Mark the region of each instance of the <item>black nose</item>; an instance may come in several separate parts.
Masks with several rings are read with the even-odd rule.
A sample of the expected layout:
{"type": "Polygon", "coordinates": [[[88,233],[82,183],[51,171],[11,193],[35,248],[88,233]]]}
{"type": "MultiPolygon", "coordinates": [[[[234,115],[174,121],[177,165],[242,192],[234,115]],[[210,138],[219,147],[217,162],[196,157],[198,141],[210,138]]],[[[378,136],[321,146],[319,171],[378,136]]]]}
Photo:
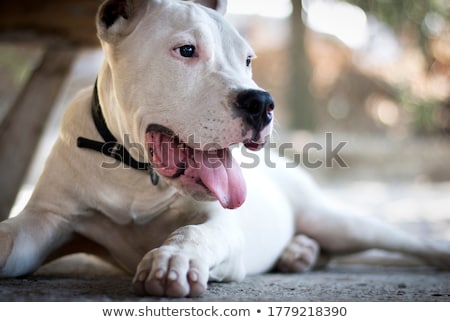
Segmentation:
{"type": "Polygon", "coordinates": [[[247,124],[249,125],[258,133],[265,127],[270,123],[273,117],[274,103],[272,96],[267,92],[260,90],[255,90],[254,89],[241,91],[237,96],[237,108],[241,114],[247,124]]]}

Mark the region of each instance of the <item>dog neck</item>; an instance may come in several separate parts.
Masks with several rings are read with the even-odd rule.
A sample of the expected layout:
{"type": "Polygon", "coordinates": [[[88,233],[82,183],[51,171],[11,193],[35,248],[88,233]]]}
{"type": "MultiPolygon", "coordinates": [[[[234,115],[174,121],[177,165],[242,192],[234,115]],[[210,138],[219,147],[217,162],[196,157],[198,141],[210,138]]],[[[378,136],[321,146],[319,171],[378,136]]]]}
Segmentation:
{"type": "Polygon", "coordinates": [[[77,146],[80,148],[85,148],[93,150],[115,159],[134,169],[144,171],[150,174],[150,178],[153,185],[157,185],[159,181],[159,177],[149,163],[140,162],[134,159],[123,145],[121,145],[109,130],[102,112],[102,108],[99,101],[97,86],[97,82],[96,80],[94,87],[91,105],[91,110],[92,116],[96,129],[103,139],[103,142],[97,141],[82,137],[77,137],[77,146]]]}

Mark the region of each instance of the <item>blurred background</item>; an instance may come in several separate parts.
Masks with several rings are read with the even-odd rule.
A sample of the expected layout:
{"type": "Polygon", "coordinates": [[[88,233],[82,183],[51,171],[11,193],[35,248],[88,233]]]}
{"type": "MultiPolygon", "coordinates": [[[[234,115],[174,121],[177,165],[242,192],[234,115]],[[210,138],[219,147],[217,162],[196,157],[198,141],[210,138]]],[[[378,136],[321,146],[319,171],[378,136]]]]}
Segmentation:
{"type": "Polygon", "coordinates": [[[298,150],[312,140],[323,142],[324,132],[331,132],[336,141],[349,142],[342,151],[350,168],[337,171],[315,171],[320,176],[323,172],[327,177],[352,175],[356,179],[382,178],[386,180],[421,180],[444,181],[450,179],[448,134],[450,127],[450,2],[441,0],[410,1],[360,0],[345,1],[331,0],[304,0],[256,1],[230,1],[230,13],[249,13],[245,17],[237,15],[231,18],[255,48],[259,58],[254,62],[254,74],[259,83],[274,94],[277,104],[277,119],[282,128],[291,130],[290,142],[295,142],[298,150]]]}
{"type": "MultiPolygon", "coordinates": [[[[450,224],[450,7],[449,0],[394,1],[378,0],[230,0],[227,17],[253,46],[258,56],[253,65],[254,78],[259,85],[272,93],[276,102],[276,127],[274,141],[294,143],[291,154],[302,152],[309,142],[318,142],[324,149],[310,151],[309,159],[326,160],[326,133],[332,133],[332,145],[346,144],[338,153],[348,166],[344,167],[331,160],[331,166],[308,170],[334,196],[350,198],[354,203],[384,205],[384,213],[406,213],[412,218],[415,214],[432,211],[441,221],[450,224]]],[[[0,2],[0,147],[0,178],[0,218],[4,218],[14,203],[19,210],[30,194],[57,133],[60,118],[66,106],[80,88],[92,85],[102,59],[95,33],[94,16],[100,0],[17,0],[0,2]]],[[[450,236],[449,230],[441,229],[440,234],[450,236]]]]}

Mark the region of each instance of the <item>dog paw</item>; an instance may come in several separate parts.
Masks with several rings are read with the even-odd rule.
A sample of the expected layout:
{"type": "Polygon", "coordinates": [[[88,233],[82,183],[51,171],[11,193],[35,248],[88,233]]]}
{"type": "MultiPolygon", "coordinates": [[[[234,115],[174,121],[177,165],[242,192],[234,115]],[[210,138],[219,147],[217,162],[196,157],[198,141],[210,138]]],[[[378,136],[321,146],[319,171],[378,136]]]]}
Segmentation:
{"type": "Polygon", "coordinates": [[[277,264],[277,268],[282,272],[305,272],[311,270],[316,264],[319,257],[320,247],[318,243],[314,240],[304,235],[296,235],[290,243],[285,249],[282,254],[277,264]]]}
{"type": "Polygon", "coordinates": [[[133,283],[135,291],[141,295],[163,296],[174,297],[197,297],[204,293],[207,287],[209,269],[200,259],[185,253],[170,246],[163,246],[147,253],[143,258],[137,268],[133,283]]]}

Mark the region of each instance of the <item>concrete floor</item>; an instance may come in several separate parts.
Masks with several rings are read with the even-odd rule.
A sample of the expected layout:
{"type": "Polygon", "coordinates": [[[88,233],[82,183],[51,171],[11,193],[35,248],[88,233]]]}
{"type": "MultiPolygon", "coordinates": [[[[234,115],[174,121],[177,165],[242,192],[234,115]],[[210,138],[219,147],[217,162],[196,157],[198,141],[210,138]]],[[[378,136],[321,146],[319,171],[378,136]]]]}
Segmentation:
{"type": "Polygon", "coordinates": [[[282,274],[274,273],[248,277],[240,283],[211,283],[208,290],[202,297],[194,299],[173,299],[135,296],[131,286],[131,277],[120,272],[107,265],[87,256],[75,255],[46,266],[34,275],[16,279],[0,279],[0,301],[132,301],[206,301],[210,302],[261,301],[329,302],[390,301],[419,301],[423,302],[436,301],[450,301],[450,272],[441,272],[425,267],[403,268],[360,265],[334,265],[324,270],[301,274],[282,274]]]}

